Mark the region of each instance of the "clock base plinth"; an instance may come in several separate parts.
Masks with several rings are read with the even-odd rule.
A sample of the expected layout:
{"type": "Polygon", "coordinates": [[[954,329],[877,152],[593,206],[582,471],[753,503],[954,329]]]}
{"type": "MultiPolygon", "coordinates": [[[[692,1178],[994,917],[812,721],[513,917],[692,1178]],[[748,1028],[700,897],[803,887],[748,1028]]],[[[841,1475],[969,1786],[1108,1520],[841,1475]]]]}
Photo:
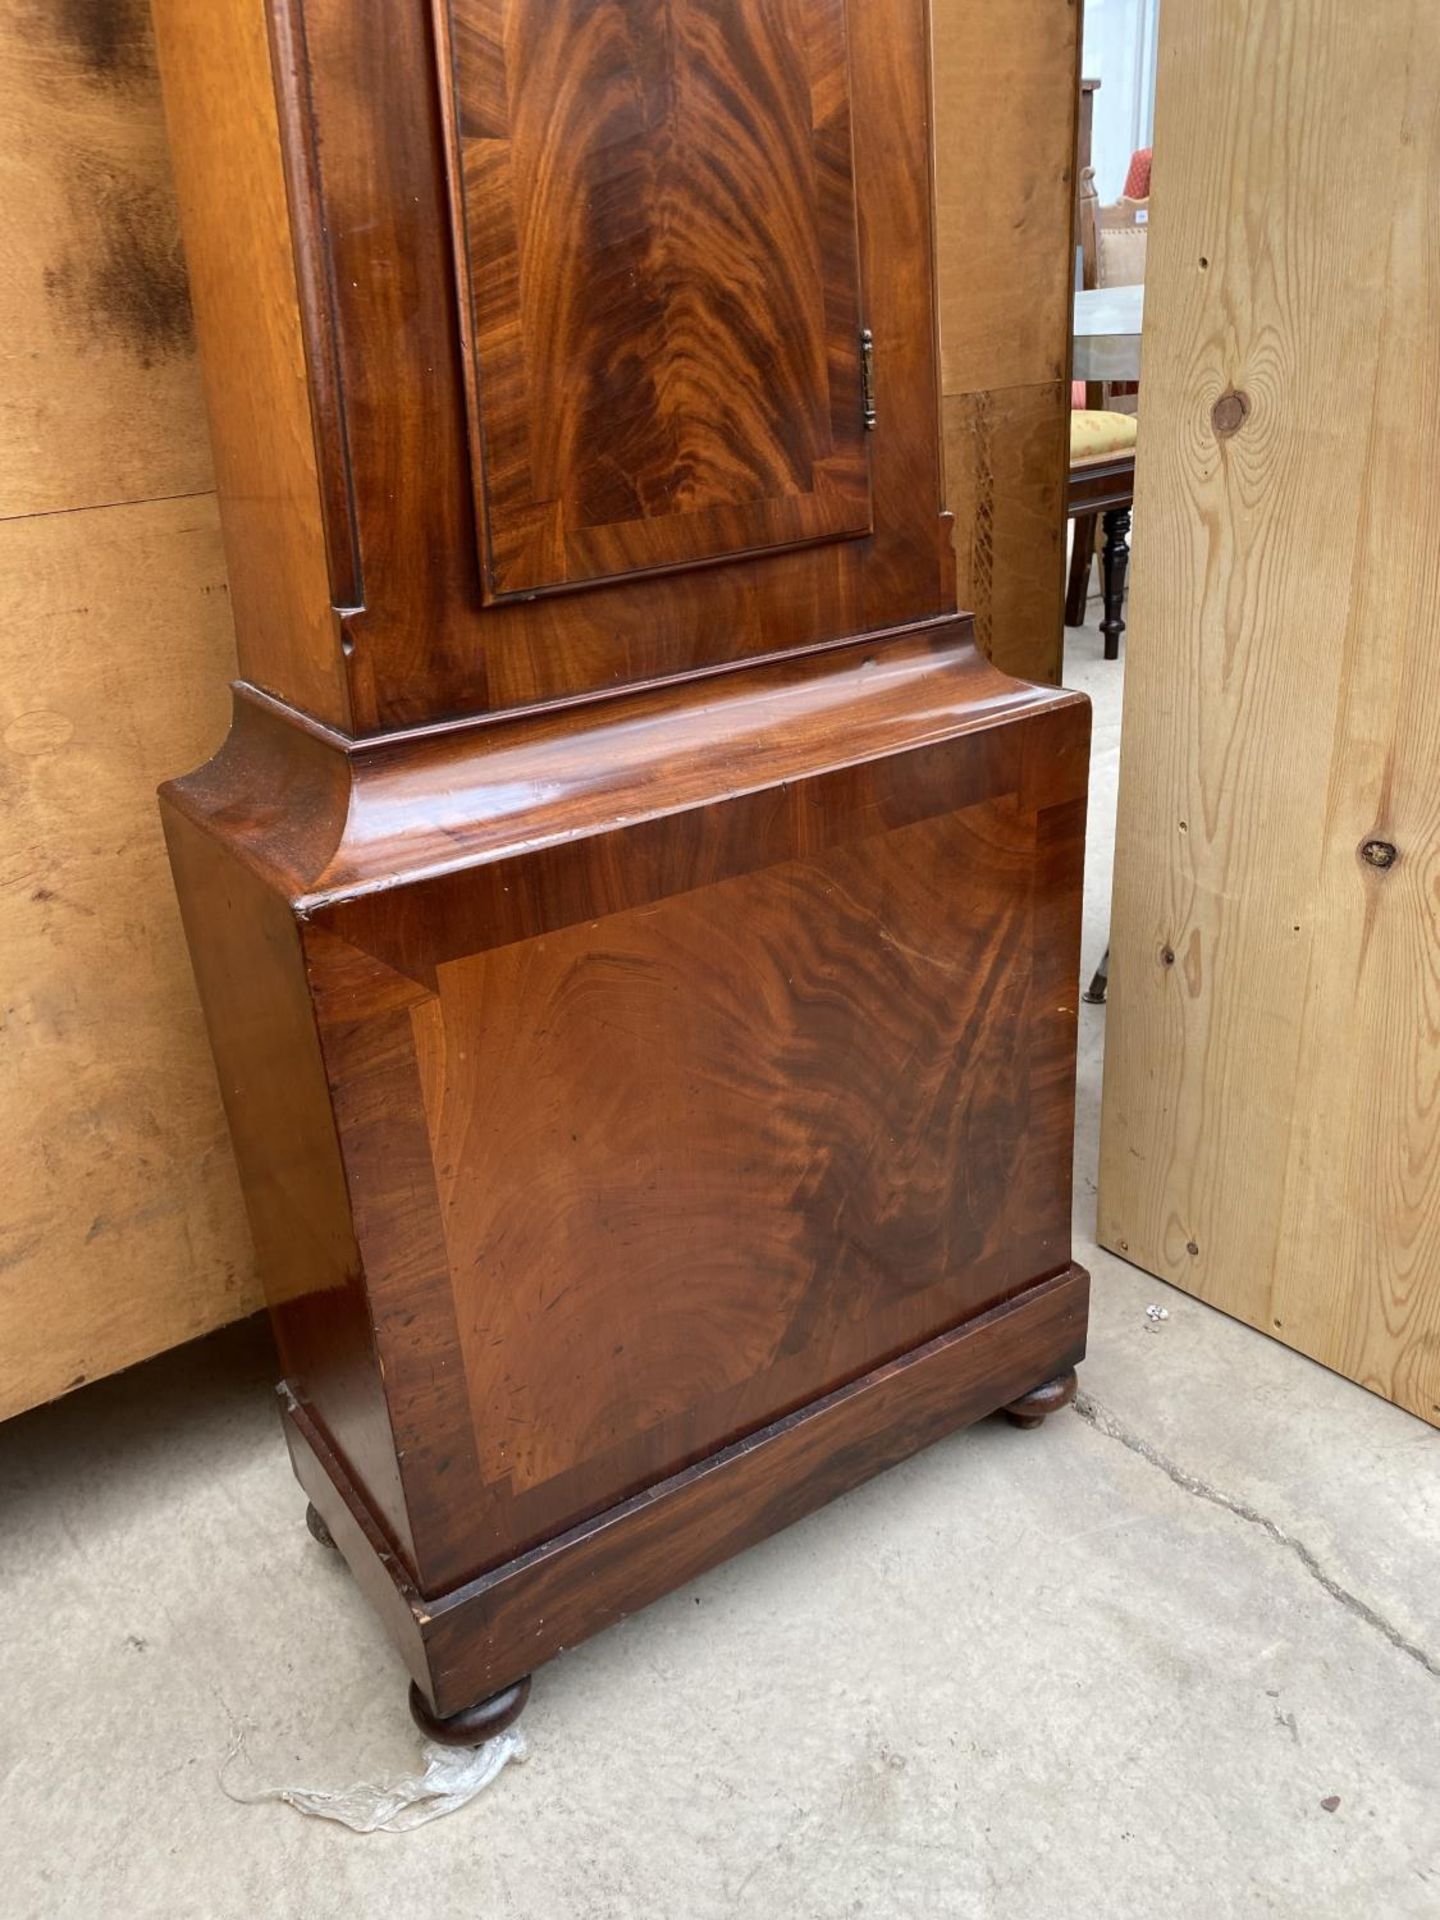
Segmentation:
{"type": "Polygon", "coordinates": [[[282,1420],[294,1470],[421,1688],[426,1732],[527,1685],[531,1669],[751,1546],[949,1433],[1024,1401],[1024,1381],[1063,1379],[1083,1356],[1089,1297],[1087,1272],[1074,1265],[1052,1277],[500,1566],[431,1597],[418,1592],[310,1411],[281,1386],[282,1420]]]}

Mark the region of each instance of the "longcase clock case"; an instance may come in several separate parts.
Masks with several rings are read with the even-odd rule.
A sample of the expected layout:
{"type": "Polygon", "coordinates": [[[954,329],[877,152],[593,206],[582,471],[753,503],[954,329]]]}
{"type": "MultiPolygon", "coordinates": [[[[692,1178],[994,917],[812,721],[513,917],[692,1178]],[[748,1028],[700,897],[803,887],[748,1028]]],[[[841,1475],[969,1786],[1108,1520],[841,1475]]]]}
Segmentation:
{"type": "Polygon", "coordinates": [[[537,1664],[921,1445],[1003,1406],[1030,1424],[1066,1400],[1083,1346],[1088,1286],[1069,1246],[1075,997],[1088,718],[1082,699],[1009,681],[981,659],[955,599],[938,445],[924,0],[156,0],[161,57],[208,388],[240,650],[233,730],[214,761],[163,789],[165,826],[279,1342],[283,1423],[315,1529],[344,1553],[409,1663],[416,1717],[441,1738],[478,1740],[517,1712],[537,1664]]]}

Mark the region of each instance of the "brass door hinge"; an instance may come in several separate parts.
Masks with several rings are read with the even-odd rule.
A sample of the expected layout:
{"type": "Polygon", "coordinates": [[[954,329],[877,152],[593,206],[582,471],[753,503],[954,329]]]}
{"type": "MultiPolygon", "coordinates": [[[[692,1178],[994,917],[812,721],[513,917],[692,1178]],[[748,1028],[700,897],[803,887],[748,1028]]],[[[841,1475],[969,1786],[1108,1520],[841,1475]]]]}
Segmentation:
{"type": "Polygon", "coordinates": [[[872,330],[867,327],[860,332],[860,356],[863,414],[863,424],[867,432],[875,431],[877,423],[874,383],[874,343],[872,330]]]}

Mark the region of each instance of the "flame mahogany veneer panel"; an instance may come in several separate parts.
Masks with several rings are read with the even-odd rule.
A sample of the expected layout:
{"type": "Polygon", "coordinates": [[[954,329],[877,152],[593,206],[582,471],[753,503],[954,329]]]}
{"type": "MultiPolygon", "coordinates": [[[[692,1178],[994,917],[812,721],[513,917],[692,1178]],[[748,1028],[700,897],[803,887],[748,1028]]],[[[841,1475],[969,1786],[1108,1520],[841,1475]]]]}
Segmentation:
{"type": "MultiPolygon", "coordinates": [[[[982,1309],[1067,1259],[1067,1111],[1049,1099],[1046,1077],[1064,1057],[1073,1013],[1052,998],[1035,940],[1066,935],[1074,899],[1051,888],[1036,846],[1042,818],[1009,794],[957,812],[439,965],[430,991],[334,937],[310,938],[310,968],[343,1141],[403,1169],[404,1248],[426,1248],[426,1284],[450,1295],[486,1521],[483,1566],[516,1554],[982,1309]]],[[[391,1246],[393,1227],[369,1181],[357,1210],[391,1246]]],[[[673,839],[706,835],[702,819],[664,824],[673,839]]],[[[443,941],[444,889],[433,889],[436,940],[443,941]]],[[[1074,807],[1063,821],[1067,847],[1080,843],[1074,807]]]]}
{"type": "Polygon", "coordinates": [[[486,587],[496,597],[870,531],[871,515],[862,403],[861,324],[844,0],[452,0],[438,12],[451,74],[451,160],[486,587]]]}
{"type": "MultiPolygon", "coordinates": [[[[282,325],[303,332],[326,560],[337,615],[315,605],[309,575],[275,571],[295,516],[261,485],[228,502],[229,558],[267,641],[239,632],[241,671],[267,691],[361,737],[675,679],[703,670],[942,616],[954,609],[954,557],[941,507],[925,0],[511,0],[505,9],[505,72],[475,79],[473,29],[499,1],[356,6],[354,0],[156,0],[168,92],[205,103],[216,73],[236,78],[222,22],[271,16],[276,96],[235,117],[250,130],[267,172],[284,162],[297,273],[283,284],[240,274],[234,241],[269,205],[246,195],[236,136],[207,150],[203,111],[176,115],[186,130],[187,245],[210,384],[282,325]],[[484,531],[502,524],[504,544],[552,499],[574,552],[528,576],[566,589],[530,592],[510,579],[498,598],[484,531]],[[558,153],[559,178],[521,190],[542,142],[547,88],[571,130],[588,128],[592,95],[624,120],[636,168],[607,181],[598,125],[558,153]],[[510,145],[511,85],[523,81],[523,147],[510,195],[464,199],[480,146],[510,145]],[[313,662],[288,668],[268,634],[331,624],[342,697],[318,703],[313,662]],[[504,142],[477,141],[464,99],[503,101],[504,142]],[[877,431],[865,433],[859,329],[873,334],[877,431]],[[606,188],[577,252],[582,187],[606,188]],[[604,474],[631,498],[594,516],[604,474]]],[[[245,389],[257,423],[273,417],[264,394],[245,389]]],[[[226,438],[244,437],[242,408],[226,420],[226,438]]]]}

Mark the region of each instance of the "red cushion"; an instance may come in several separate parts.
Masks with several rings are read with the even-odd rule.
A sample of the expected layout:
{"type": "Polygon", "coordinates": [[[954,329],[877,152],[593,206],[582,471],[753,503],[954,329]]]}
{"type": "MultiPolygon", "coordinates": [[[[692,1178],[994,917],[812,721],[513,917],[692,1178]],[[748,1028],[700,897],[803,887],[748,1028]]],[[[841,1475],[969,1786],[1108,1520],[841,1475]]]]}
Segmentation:
{"type": "Polygon", "coordinates": [[[1136,151],[1132,156],[1123,191],[1125,199],[1141,200],[1149,198],[1153,147],[1136,151]]]}

